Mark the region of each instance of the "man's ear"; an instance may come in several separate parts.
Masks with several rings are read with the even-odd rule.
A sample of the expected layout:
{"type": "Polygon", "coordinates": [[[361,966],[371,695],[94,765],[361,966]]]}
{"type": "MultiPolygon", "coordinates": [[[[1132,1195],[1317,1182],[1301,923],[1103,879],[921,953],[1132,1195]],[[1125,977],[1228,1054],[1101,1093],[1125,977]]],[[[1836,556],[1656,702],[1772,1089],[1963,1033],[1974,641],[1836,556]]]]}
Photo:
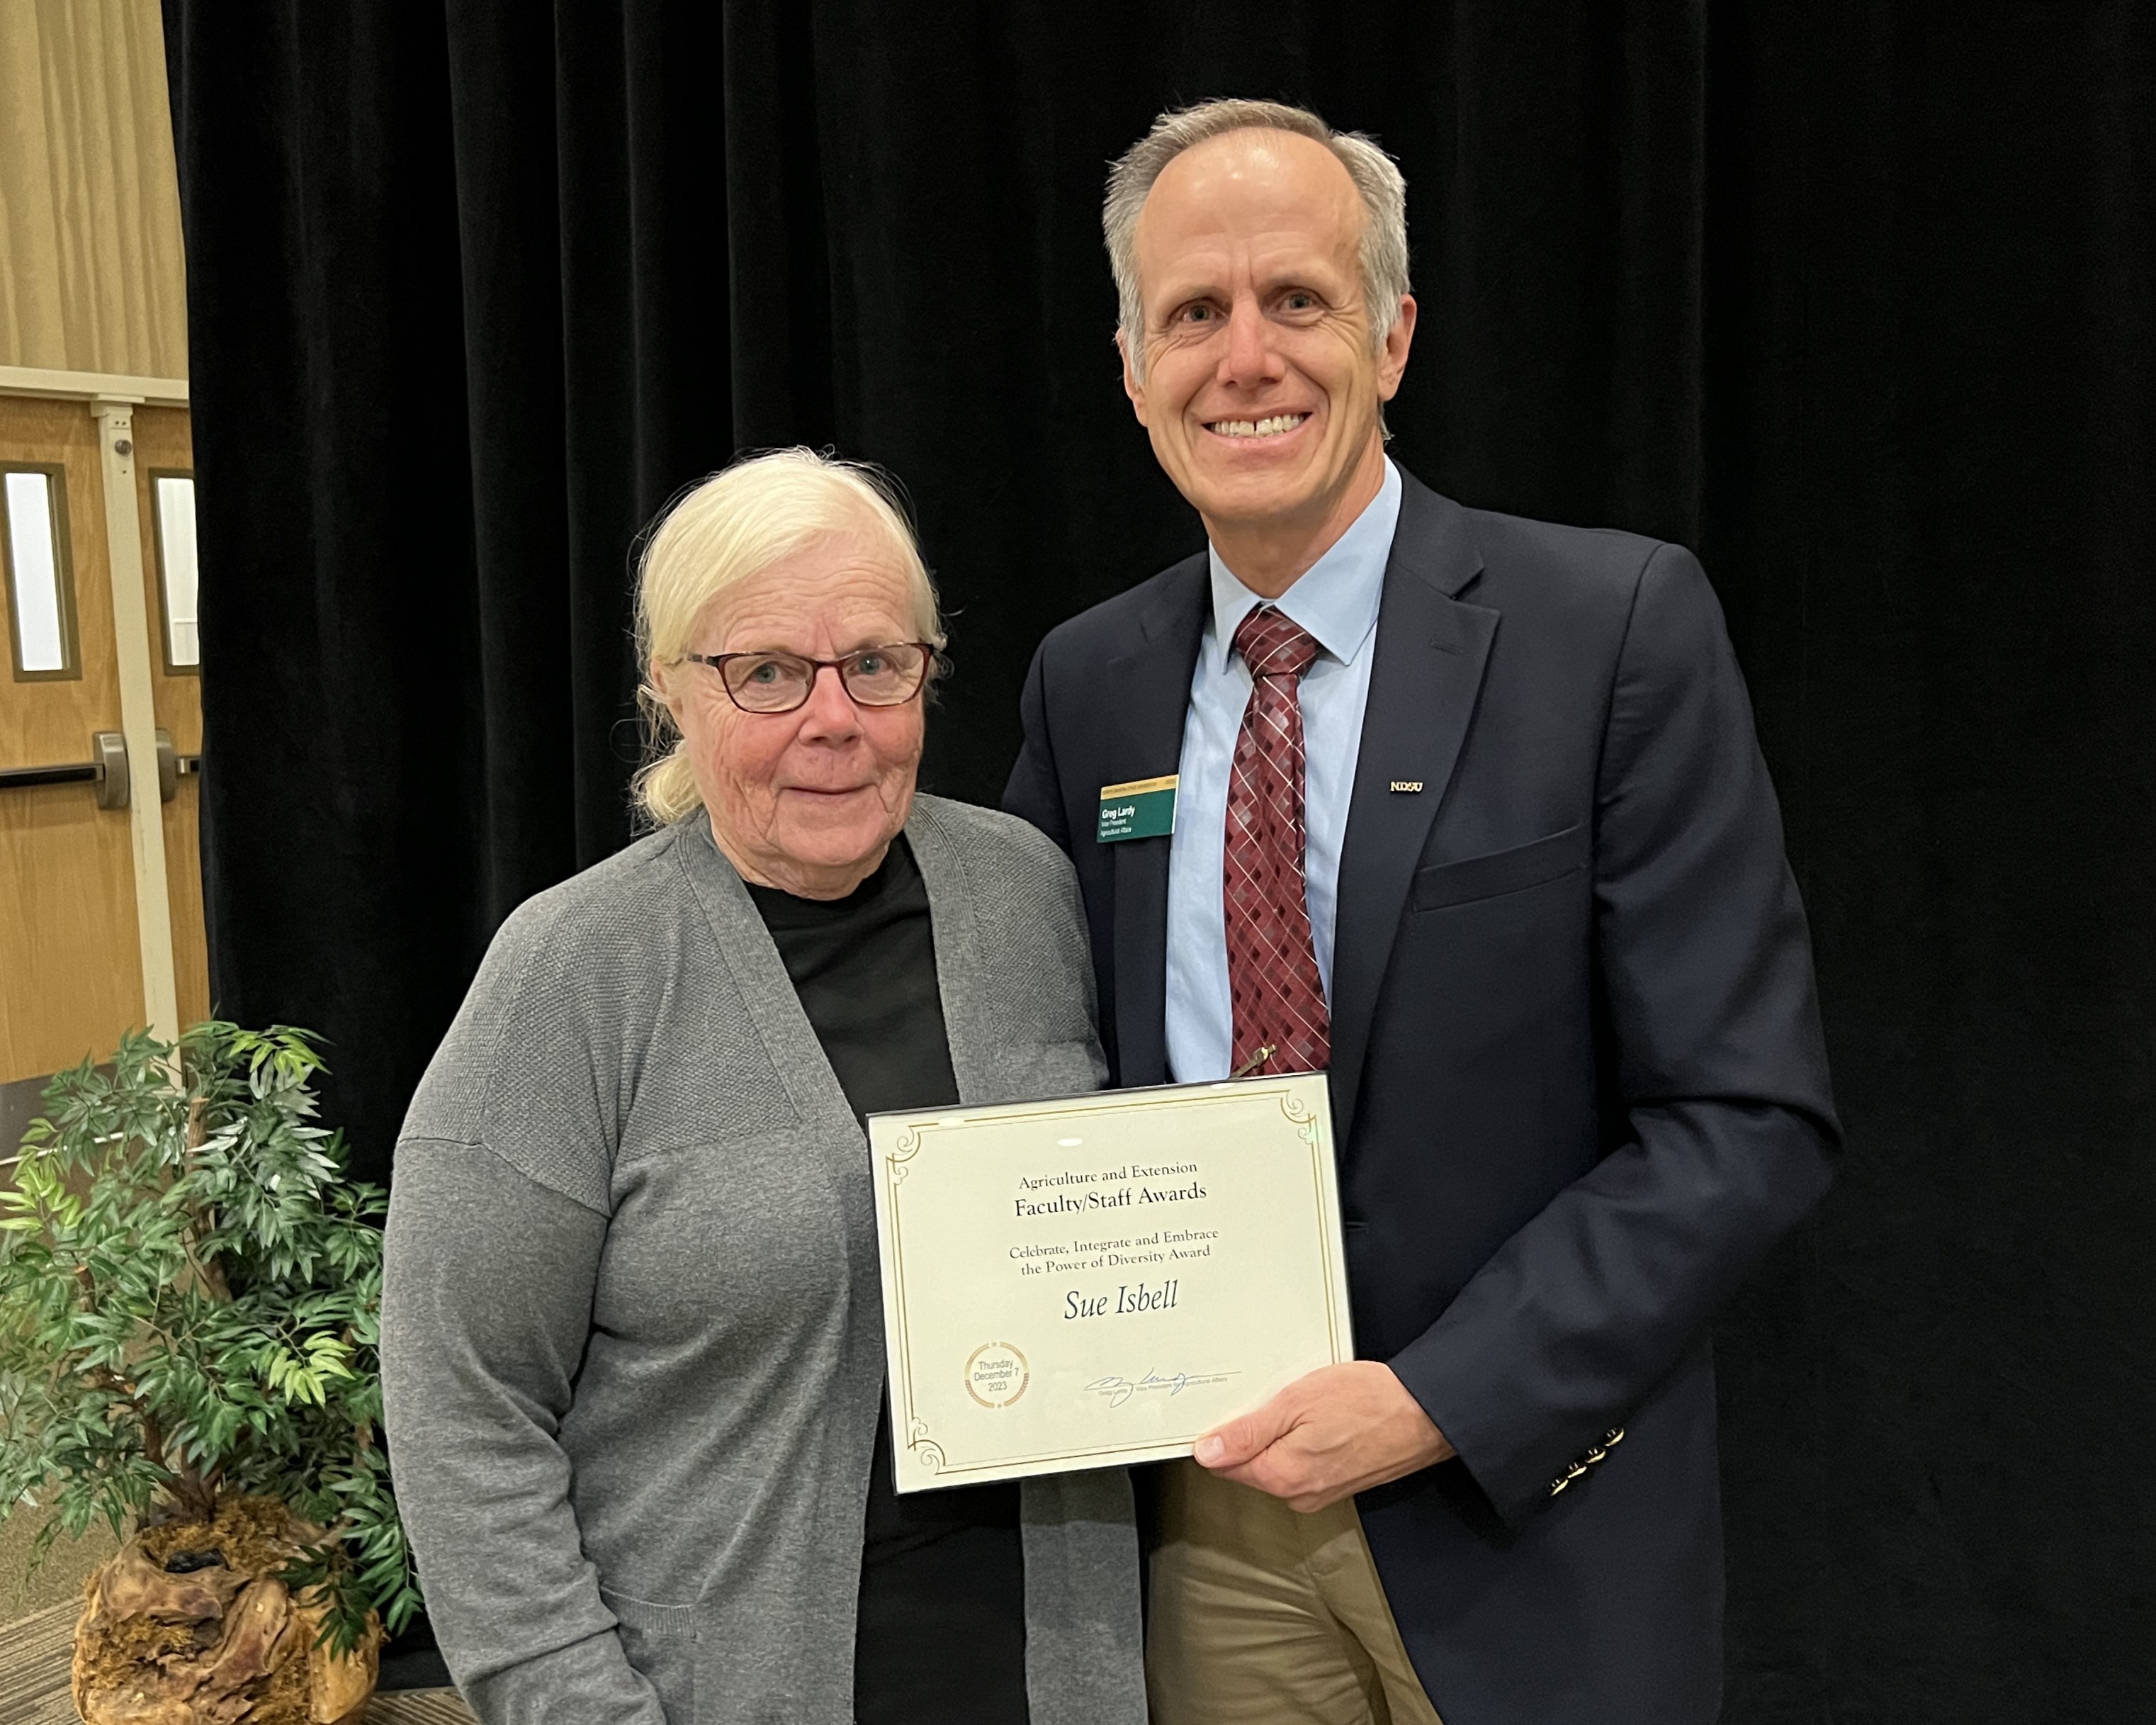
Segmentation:
{"type": "Polygon", "coordinates": [[[1125,332],[1119,327],[1115,336],[1115,343],[1122,362],[1123,387],[1132,406],[1136,418],[1142,425],[1147,425],[1145,389],[1135,374],[1129,346],[1125,332]]]}
{"type": "Polygon", "coordinates": [[[1417,305],[1412,296],[1403,296],[1399,304],[1399,316],[1385,337],[1376,378],[1380,401],[1391,401],[1398,392],[1409,357],[1417,317],[1417,305]]]}

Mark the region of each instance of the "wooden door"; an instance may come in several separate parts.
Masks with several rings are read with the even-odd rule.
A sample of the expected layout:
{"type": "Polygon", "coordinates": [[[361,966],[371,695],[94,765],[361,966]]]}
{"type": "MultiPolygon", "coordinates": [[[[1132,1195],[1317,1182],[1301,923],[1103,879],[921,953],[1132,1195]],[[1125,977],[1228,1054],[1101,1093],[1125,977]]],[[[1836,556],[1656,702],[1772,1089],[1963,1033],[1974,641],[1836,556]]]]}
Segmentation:
{"type": "Polygon", "coordinates": [[[167,891],[180,1024],[192,1025],[210,1016],[199,837],[203,720],[198,655],[194,650],[192,463],[190,416],[184,407],[139,406],[133,411],[133,438],[146,607],[152,640],[150,659],[157,726],[171,738],[177,765],[171,800],[162,805],[167,891]]]}
{"type": "MultiPolygon", "coordinates": [[[[129,807],[100,807],[96,782],[26,783],[38,770],[95,763],[95,736],[123,732],[122,654],[148,651],[156,726],[171,734],[175,758],[199,756],[200,709],[198,675],[172,663],[162,640],[121,639],[122,629],[164,633],[156,477],[190,472],[191,446],[185,408],[121,404],[100,419],[90,401],[0,394],[0,567],[8,575],[8,662],[0,667],[0,1125],[20,1126],[25,1085],[85,1057],[108,1055],[126,1028],[145,1023],[146,955],[169,919],[171,976],[182,1023],[206,1015],[208,988],[198,852],[198,777],[181,775],[172,801],[162,804],[155,758],[131,757],[129,798],[159,810],[162,846],[145,846],[129,807]],[[108,524],[139,517],[141,544],[122,558],[123,577],[141,568],[145,604],[116,605],[108,524]],[[147,879],[168,908],[167,916],[142,919],[137,888],[147,879]],[[116,513],[106,486],[114,473],[132,484],[132,508],[116,513]],[[41,492],[49,511],[49,544],[39,544],[35,507],[41,492]],[[56,616],[64,651],[52,652],[56,616]]],[[[13,1156],[13,1141],[0,1142],[0,1165],[13,1156]]]]}

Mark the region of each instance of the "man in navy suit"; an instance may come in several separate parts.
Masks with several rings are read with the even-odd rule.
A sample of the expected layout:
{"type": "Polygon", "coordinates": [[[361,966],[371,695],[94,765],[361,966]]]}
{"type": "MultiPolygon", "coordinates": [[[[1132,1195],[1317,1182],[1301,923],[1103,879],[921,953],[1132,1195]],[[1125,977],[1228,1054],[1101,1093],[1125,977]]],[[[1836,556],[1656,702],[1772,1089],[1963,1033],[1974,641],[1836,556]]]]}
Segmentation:
{"type": "Polygon", "coordinates": [[[1383,152],[1296,109],[1226,101],[1164,116],[1115,168],[1103,220],[1120,291],[1126,389],[1162,465],[1205,523],[1209,548],[1053,631],[1032,664],[1007,803],[1072,855],[1086,903],[1114,1081],[1127,1087],[1298,1068],[1330,1072],[1358,1361],[1313,1372],[1161,1475],[1147,1661],[1157,1721],[1430,1721],[1451,1725],[1696,1725],[1719,1712],[1722,1582],[1709,1316],[1826,1187],[1838,1145],[1804,919],[1741,677],[1701,566],[1681,547],[1472,511],[1427,490],[1385,456],[1383,420],[1413,338],[1402,179],[1383,152]],[[1104,789],[1175,777],[1173,833],[1108,842],[1096,821],[1104,789]]]}

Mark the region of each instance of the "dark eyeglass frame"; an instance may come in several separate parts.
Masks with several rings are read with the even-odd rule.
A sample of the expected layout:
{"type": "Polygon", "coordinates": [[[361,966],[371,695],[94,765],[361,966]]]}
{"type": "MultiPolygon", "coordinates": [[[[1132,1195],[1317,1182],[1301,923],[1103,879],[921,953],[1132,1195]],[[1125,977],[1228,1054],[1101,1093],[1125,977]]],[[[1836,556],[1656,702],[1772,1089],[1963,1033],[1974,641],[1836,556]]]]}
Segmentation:
{"type": "Polygon", "coordinates": [[[823,660],[773,649],[714,655],[693,653],[682,655],[682,662],[702,664],[717,671],[721,687],[737,709],[762,717],[798,711],[812,697],[818,676],[825,667],[837,671],[841,688],[857,707],[873,709],[901,707],[920,695],[937,664],[937,651],[932,642],[917,641],[880,643],[862,647],[837,659],[823,660]],[[735,691],[726,667],[732,662],[743,659],[788,661],[810,667],[810,674],[799,699],[784,707],[748,707],[735,691]],[[864,701],[848,682],[844,667],[860,657],[901,647],[916,650],[921,653],[920,668],[911,687],[901,698],[888,701],[864,701]]]}

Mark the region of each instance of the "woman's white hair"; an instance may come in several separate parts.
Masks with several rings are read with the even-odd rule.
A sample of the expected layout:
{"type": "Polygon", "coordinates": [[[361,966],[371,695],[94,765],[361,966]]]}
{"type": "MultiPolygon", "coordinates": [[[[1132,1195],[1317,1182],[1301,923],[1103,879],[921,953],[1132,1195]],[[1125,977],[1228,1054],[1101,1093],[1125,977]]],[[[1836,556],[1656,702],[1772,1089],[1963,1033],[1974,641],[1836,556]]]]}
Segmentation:
{"type": "Polygon", "coordinates": [[[800,446],[747,456],[678,496],[649,534],[639,560],[635,618],[646,757],[633,783],[634,799],[644,817],[662,826],[680,819],[703,806],[684,743],[651,675],[651,666],[680,663],[706,608],[726,588],[827,538],[860,534],[879,544],[908,578],[916,638],[941,648],[946,641],[936,592],[896,485],[879,470],[800,446]]]}
{"type": "Polygon", "coordinates": [[[1381,346],[1399,317],[1399,301],[1409,291],[1405,180],[1394,160],[1364,133],[1336,131],[1312,111],[1283,104],[1246,99],[1214,100],[1160,115],[1149,131],[1111,167],[1103,210],[1103,231],[1120,301],[1119,325],[1134,375],[1142,383],[1146,369],[1144,313],[1136,257],[1136,233],[1142,210],[1158,177],[1176,157],[1199,143],[1240,130],[1276,130],[1310,138],[1325,146],[1344,166],[1364,205],[1366,219],[1359,248],[1363,291],[1373,342],[1381,346]]]}

